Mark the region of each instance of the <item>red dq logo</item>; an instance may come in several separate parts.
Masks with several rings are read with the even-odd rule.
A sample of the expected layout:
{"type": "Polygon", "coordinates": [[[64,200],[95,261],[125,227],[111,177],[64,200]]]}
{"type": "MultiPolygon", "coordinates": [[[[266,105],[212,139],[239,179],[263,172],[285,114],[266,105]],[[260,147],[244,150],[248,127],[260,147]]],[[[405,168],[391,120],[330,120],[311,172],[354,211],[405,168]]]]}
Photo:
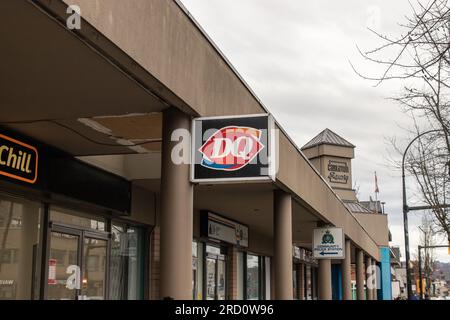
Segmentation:
{"type": "Polygon", "coordinates": [[[264,145],[260,142],[261,134],[261,130],[249,127],[227,126],[215,132],[202,146],[199,150],[202,153],[203,157],[201,165],[210,169],[228,171],[235,171],[244,167],[253,160],[264,147],[264,145]]]}

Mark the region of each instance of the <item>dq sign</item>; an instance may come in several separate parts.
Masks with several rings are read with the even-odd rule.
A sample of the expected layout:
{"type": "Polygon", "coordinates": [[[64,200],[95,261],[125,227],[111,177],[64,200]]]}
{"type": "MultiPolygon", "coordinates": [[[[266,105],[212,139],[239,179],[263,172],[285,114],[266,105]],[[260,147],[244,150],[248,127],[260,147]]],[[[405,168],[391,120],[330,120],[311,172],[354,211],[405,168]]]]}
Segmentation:
{"type": "Polygon", "coordinates": [[[193,119],[193,134],[192,167],[191,174],[193,182],[215,182],[239,180],[261,180],[274,178],[274,167],[275,159],[272,159],[275,142],[272,117],[265,115],[238,117],[218,117],[193,119]]]}

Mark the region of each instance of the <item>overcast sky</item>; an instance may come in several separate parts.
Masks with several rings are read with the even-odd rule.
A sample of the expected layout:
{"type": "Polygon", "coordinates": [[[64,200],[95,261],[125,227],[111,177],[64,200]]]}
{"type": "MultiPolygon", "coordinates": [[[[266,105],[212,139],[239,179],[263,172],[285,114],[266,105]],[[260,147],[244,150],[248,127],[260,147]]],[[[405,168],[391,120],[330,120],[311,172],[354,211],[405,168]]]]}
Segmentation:
{"type": "MultiPolygon", "coordinates": [[[[406,138],[402,127],[410,126],[410,121],[402,112],[399,106],[386,98],[401,88],[398,83],[387,83],[377,87],[372,83],[358,77],[350,67],[349,60],[366,74],[376,74],[380,72],[379,66],[370,65],[359,56],[356,45],[364,49],[374,48],[380,41],[366,28],[371,27],[383,34],[398,34],[401,30],[397,23],[410,13],[408,0],[385,1],[377,0],[366,1],[358,0],[335,1],[331,0],[299,1],[292,0],[182,0],[183,4],[200,24],[288,133],[300,147],[325,128],[330,129],[356,145],[356,157],[353,161],[353,182],[359,189],[359,200],[368,200],[370,196],[374,197],[374,171],[377,171],[380,192],[379,199],[386,202],[386,209],[393,238],[391,245],[398,245],[404,248],[401,203],[401,175],[389,165],[389,145],[385,139],[396,136],[403,146],[406,138]]],[[[412,253],[416,252],[419,239],[417,227],[421,220],[420,214],[412,213],[410,217],[410,247],[412,253]]],[[[450,261],[445,249],[437,253],[440,261],[450,261]]]]}

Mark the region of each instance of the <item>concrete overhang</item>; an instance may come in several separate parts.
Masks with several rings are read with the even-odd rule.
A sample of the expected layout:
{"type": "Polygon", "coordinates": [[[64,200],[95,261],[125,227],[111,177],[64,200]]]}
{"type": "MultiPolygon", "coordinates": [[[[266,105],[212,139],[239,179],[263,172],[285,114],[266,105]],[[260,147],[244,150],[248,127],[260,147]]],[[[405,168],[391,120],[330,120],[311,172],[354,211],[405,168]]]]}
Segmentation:
{"type": "MultiPolygon", "coordinates": [[[[126,130],[121,130],[120,118],[131,129],[130,120],[144,122],[133,114],[145,115],[158,113],[167,107],[165,103],[99,51],[77,34],[65,28],[60,21],[41,8],[30,1],[18,0],[0,1],[0,24],[2,49],[0,53],[0,122],[2,126],[35,138],[45,143],[59,148],[73,155],[114,154],[138,152],[127,147],[121,147],[122,143],[93,127],[86,124],[85,119],[97,118],[96,122],[105,125],[126,136],[126,130]]],[[[160,118],[155,121],[147,120],[147,127],[154,128],[156,139],[161,129],[160,118]]],[[[135,140],[127,144],[139,142],[135,140]]],[[[128,56],[122,52],[123,57],[128,56]]]]}
{"type": "MultiPolygon", "coordinates": [[[[1,75],[2,105],[0,116],[1,122],[35,119],[42,116],[59,119],[78,126],[80,118],[89,118],[126,115],[132,113],[146,114],[161,111],[168,105],[173,105],[192,115],[208,116],[264,113],[268,111],[212,42],[177,1],[157,0],[136,0],[132,3],[119,0],[102,1],[98,0],[42,0],[28,1],[22,0],[1,2],[2,30],[16,28],[15,36],[2,34],[7,45],[3,59],[14,66],[6,68],[7,73],[1,75]],[[80,6],[83,19],[81,30],[69,31],[64,26],[67,4],[80,6]],[[67,77],[67,70],[73,71],[73,78],[67,77]],[[27,88],[28,92],[21,92],[19,88],[27,88]],[[28,54],[32,48],[34,55],[28,54]],[[11,87],[4,87],[9,82],[11,87]]],[[[379,252],[376,242],[354,216],[347,210],[342,202],[280,126],[280,164],[276,186],[288,190],[300,204],[320,220],[344,228],[347,237],[374,258],[379,260],[379,252]]],[[[51,128],[51,124],[36,126],[18,123],[9,125],[13,128],[56,146],[62,146],[75,155],[131,153],[129,147],[109,147],[89,144],[69,136],[58,128],[51,128]]],[[[80,128],[100,139],[112,140],[106,135],[82,124],[80,128]]]]}
{"type": "MultiPolygon", "coordinates": [[[[267,183],[252,183],[248,184],[230,184],[208,185],[196,185],[194,189],[194,236],[199,236],[199,223],[197,220],[199,217],[199,212],[206,210],[236,221],[249,227],[249,249],[253,252],[271,256],[273,255],[273,220],[274,216],[273,191],[278,188],[273,184],[267,183]]],[[[319,219],[295,200],[292,205],[293,214],[292,217],[292,228],[293,244],[310,249],[312,244],[312,229],[317,226],[319,219]]],[[[134,185],[141,187],[151,192],[160,193],[160,179],[141,179],[133,181],[134,185]]]]}

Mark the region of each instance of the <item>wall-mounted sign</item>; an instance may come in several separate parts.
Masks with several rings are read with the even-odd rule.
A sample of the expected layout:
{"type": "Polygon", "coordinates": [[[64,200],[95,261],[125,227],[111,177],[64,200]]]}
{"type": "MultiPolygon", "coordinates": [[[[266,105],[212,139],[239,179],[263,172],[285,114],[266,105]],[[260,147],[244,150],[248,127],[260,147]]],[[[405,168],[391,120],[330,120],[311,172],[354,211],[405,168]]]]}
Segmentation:
{"type": "Polygon", "coordinates": [[[205,211],[201,213],[201,236],[207,237],[213,239],[222,241],[236,245],[244,247],[248,247],[248,227],[210,212],[205,211]]]}
{"type": "Polygon", "coordinates": [[[349,168],[347,163],[343,161],[329,160],[328,166],[328,170],[329,172],[328,178],[331,183],[334,183],[347,184],[347,183],[349,179],[349,168]]]}
{"type": "Polygon", "coordinates": [[[312,252],[303,248],[297,247],[298,246],[293,246],[293,255],[294,259],[298,260],[302,262],[312,263],[316,263],[316,261],[314,260],[312,252]]]}
{"type": "Polygon", "coordinates": [[[331,228],[317,228],[313,230],[313,257],[317,259],[345,259],[344,242],[344,233],[342,228],[329,227],[331,228]]]}
{"type": "Polygon", "coordinates": [[[36,182],[38,174],[38,152],[36,148],[32,146],[4,135],[0,134],[0,175],[2,175],[17,180],[33,184],[36,182]]]}
{"type": "Polygon", "coordinates": [[[275,180],[276,138],[273,119],[269,114],[232,117],[221,117],[199,118],[193,120],[192,137],[192,148],[191,181],[196,182],[215,182],[261,180],[275,180]]]}
{"type": "Polygon", "coordinates": [[[53,285],[57,284],[56,277],[56,270],[57,260],[55,259],[49,259],[48,268],[48,283],[49,285],[53,285]]]}

